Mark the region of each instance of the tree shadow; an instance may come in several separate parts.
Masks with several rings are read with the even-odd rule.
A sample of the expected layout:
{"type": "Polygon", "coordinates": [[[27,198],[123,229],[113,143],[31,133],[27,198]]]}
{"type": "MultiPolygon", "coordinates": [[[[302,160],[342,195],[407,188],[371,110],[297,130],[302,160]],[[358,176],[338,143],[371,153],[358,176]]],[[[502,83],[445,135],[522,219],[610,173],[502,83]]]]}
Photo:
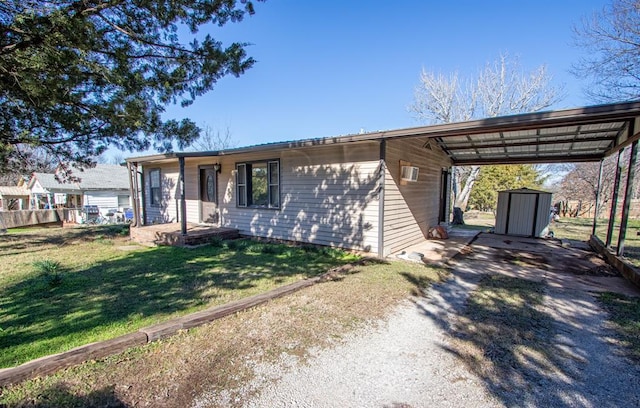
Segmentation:
{"type": "Polygon", "coordinates": [[[74,228],[52,228],[48,229],[36,228],[31,231],[14,234],[10,234],[0,235],[0,255],[15,255],[23,253],[31,252],[36,248],[40,249],[47,246],[58,247],[69,245],[73,245],[80,242],[97,239],[95,237],[108,239],[120,236],[128,236],[129,225],[125,224],[116,224],[112,225],[86,226],[74,228]]]}
{"type": "MultiPolygon", "coordinates": [[[[418,308],[452,338],[442,347],[457,358],[484,383],[485,388],[507,406],[598,406],[603,403],[607,406],[619,406],[627,396],[599,395],[591,389],[590,379],[600,376],[593,370],[606,370],[610,367],[609,353],[593,354],[594,346],[603,346],[598,350],[607,350],[593,302],[587,293],[551,291],[543,279],[524,279],[516,273],[521,266],[507,262],[495,262],[491,256],[482,257],[483,249],[476,246],[473,256],[461,255],[450,280],[432,285],[426,299],[416,302],[418,308]],[[477,285],[481,289],[468,296],[477,285]],[[505,271],[513,276],[503,275],[505,271]]],[[[426,283],[404,276],[419,288],[426,283]]]]}
{"type": "Polygon", "coordinates": [[[251,235],[255,236],[324,245],[376,253],[378,242],[377,224],[378,204],[381,189],[379,160],[373,160],[364,164],[350,164],[330,165],[323,161],[323,156],[311,155],[301,151],[295,151],[299,156],[291,160],[293,164],[291,168],[281,170],[280,209],[250,208],[238,208],[234,206],[235,195],[235,184],[233,178],[221,180],[221,188],[224,193],[221,207],[222,215],[221,226],[238,229],[242,232],[249,229],[251,235]]]}
{"type": "Polygon", "coordinates": [[[345,262],[338,254],[319,250],[306,251],[301,248],[261,243],[245,239],[232,248],[207,246],[191,249],[172,247],[162,247],[128,253],[119,258],[96,264],[86,269],[65,273],[61,284],[51,287],[41,275],[35,274],[0,290],[0,308],[3,312],[0,335],[0,349],[3,355],[2,366],[14,365],[25,361],[21,349],[27,344],[30,352],[40,356],[58,352],[96,340],[100,337],[102,331],[111,332],[110,338],[139,328],[140,320],[144,320],[146,325],[155,323],[173,315],[255,294],[282,283],[295,276],[305,278],[317,275],[345,262]],[[280,249],[271,253],[264,249],[266,245],[280,249]]]}
{"type": "Polygon", "coordinates": [[[64,407],[69,408],[77,407],[88,408],[127,408],[131,406],[119,399],[115,392],[114,386],[111,386],[96,390],[84,395],[72,391],[70,387],[62,383],[58,383],[50,387],[39,392],[36,398],[26,401],[21,401],[17,403],[0,404],[4,408],[21,408],[25,407],[34,408],[64,407]]]}

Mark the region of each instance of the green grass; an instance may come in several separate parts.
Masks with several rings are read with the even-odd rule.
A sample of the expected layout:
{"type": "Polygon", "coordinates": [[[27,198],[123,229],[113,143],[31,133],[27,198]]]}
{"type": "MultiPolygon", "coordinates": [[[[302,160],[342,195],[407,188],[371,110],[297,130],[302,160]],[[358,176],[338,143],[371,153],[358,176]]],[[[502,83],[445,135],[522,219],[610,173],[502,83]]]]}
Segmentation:
{"type": "Polygon", "coordinates": [[[623,345],[627,348],[632,358],[640,363],[640,298],[627,297],[623,295],[612,293],[603,293],[598,298],[600,302],[608,312],[612,323],[619,335],[623,345]]]}
{"type": "Polygon", "coordinates": [[[145,248],[124,251],[121,246],[130,244],[122,234],[122,229],[108,226],[76,229],[45,229],[20,231],[0,237],[0,255],[3,265],[0,277],[0,367],[13,366],[41,356],[64,351],[88,343],[115,337],[167,319],[263,292],[294,281],[322,273],[334,266],[356,260],[355,256],[334,249],[297,247],[246,240],[236,241],[231,244],[207,246],[192,249],[169,247],[145,248]],[[53,286],[38,264],[45,260],[55,266],[57,271],[63,271],[61,280],[53,286]]]}
{"type": "Polygon", "coordinates": [[[278,364],[284,355],[294,356],[301,362],[316,355],[319,350],[349,339],[348,334],[367,326],[377,327],[378,321],[388,315],[398,303],[410,295],[423,293],[432,282],[440,282],[448,276],[448,270],[403,261],[387,262],[376,260],[368,260],[343,274],[337,274],[333,280],[320,283],[263,305],[144,346],[132,348],[104,359],[84,363],[42,378],[30,380],[4,388],[0,394],[0,406],[8,408],[45,407],[193,406],[198,404],[193,399],[199,395],[228,395],[226,406],[244,406],[252,394],[251,387],[247,388],[256,378],[256,364],[278,364]],[[211,341],[230,338],[234,341],[211,341]]]}

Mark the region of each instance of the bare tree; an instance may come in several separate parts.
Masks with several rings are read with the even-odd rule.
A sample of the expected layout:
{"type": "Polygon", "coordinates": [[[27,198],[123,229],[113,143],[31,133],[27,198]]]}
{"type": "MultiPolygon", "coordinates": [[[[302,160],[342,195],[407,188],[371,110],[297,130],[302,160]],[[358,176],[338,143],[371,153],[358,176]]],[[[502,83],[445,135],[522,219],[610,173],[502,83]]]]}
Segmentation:
{"type": "MultiPolygon", "coordinates": [[[[463,121],[479,118],[538,111],[548,107],[562,99],[564,95],[563,88],[552,85],[552,78],[544,65],[528,73],[521,70],[518,58],[512,58],[507,54],[500,54],[498,59],[485,65],[478,73],[475,79],[461,79],[456,72],[448,77],[422,70],[419,83],[415,90],[413,103],[409,109],[419,121],[430,124],[463,121]]],[[[465,209],[474,184],[480,172],[480,166],[455,167],[453,176],[454,206],[465,209]]]]}
{"type": "Polygon", "coordinates": [[[236,147],[238,143],[233,140],[231,132],[227,126],[223,133],[218,129],[214,129],[210,126],[205,124],[199,138],[192,143],[193,148],[198,151],[212,151],[221,150],[236,147]]]}
{"type": "Polygon", "coordinates": [[[633,100],[640,97],[640,0],[613,0],[610,6],[604,8],[599,12],[583,19],[580,25],[573,27],[575,44],[585,50],[585,57],[581,58],[573,67],[572,72],[580,78],[591,78],[592,84],[584,91],[589,97],[599,102],[613,102],[623,100],[633,100]]]}
{"type": "Polygon", "coordinates": [[[14,147],[14,154],[7,164],[5,162],[5,172],[0,174],[0,184],[5,185],[15,185],[21,177],[29,177],[32,172],[42,172],[53,173],[59,164],[59,159],[43,149],[20,144],[14,147]]]}

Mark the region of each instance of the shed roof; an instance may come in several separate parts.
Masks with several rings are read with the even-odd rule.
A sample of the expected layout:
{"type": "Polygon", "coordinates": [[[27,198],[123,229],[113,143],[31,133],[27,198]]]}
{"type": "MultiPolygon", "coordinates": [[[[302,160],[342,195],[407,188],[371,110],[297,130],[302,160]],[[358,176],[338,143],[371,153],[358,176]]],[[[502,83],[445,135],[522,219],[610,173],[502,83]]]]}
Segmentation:
{"type": "Polygon", "coordinates": [[[504,190],[499,191],[499,193],[511,193],[530,194],[553,194],[550,192],[523,187],[523,188],[504,190]]]}
{"type": "Polygon", "coordinates": [[[147,163],[186,157],[218,156],[251,152],[301,148],[314,146],[417,137],[428,137],[437,143],[450,157],[454,165],[569,162],[586,161],[598,161],[639,137],[640,123],[640,101],[618,103],[570,109],[514,115],[462,122],[417,127],[361,134],[273,143],[211,152],[184,152],[127,158],[128,162],[147,163]]]}

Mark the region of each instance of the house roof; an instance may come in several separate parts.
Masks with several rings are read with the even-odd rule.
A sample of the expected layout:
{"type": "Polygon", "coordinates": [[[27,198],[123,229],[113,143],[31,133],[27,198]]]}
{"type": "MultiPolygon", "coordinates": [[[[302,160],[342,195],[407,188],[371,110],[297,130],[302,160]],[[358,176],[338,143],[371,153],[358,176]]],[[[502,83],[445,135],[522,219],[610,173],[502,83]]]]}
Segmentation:
{"type": "Polygon", "coordinates": [[[80,183],[61,183],[55,178],[55,174],[34,172],[28,187],[32,187],[33,183],[37,180],[44,189],[49,190],[55,190],[78,191],[76,192],[91,190],[125,190],[129,189],[128,170],[123,166],[117,165],[97,164],[95,167],[83,170],[85,171],[74,170],[72,174],[80,179],[80,183]]]}
{"type": "Polygon", "coordinates": [[[429,149],[431,141],[441,147],[450,157],[454,165],[569,162],[586,161],[598,161],[640,137],[640,101],[635,101],[562,110],[514,115],[477,120],[351,135],[273,143],[211,152],[184,152],[127,158],[128,162],[148,163],[185,157],[219,156],[251,152],[279,150],[325,145],[417,137],[432,139],[424,145],[429,149]]]}
{"type": "Polygon", "coordinates": [[[73,174],[81,179],[79,185],[82,190],[106,190],[129,189],[129,175],[126,167],[119,165],[98,164],[95,167],[84,170],[83,172],[77,171],[73,174]]]}
{"type": "Polygon", "coordinates": [[[3,197],[16,196],[29,196],[29,190],[27,189],[23,186],[0,186],[0,197],[5,196],[3,197]]]}
{"type": "Polygon", "coordinates": [[[55,174],[50,173],[34,172],[30,180],[29,184],[29,188],[32,188],[35,182],[37,181],[43,189],[50,190],[58,190],[62,189],[70,191],[80,191],[79,186],[75,183],[61,183],[55,178],[55,174]]]}

